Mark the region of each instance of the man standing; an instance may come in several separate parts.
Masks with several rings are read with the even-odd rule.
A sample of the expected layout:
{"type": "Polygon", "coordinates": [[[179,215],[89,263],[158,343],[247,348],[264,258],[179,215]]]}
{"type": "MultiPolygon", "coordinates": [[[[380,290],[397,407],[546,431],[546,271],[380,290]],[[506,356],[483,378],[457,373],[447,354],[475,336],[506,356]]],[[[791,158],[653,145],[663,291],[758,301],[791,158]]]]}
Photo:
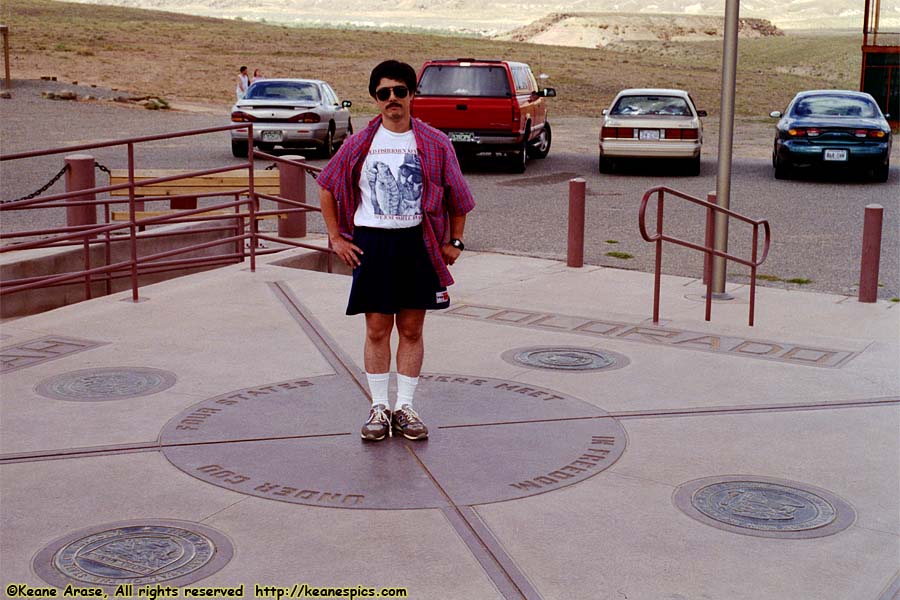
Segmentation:
{"type": "Polygon", "coordinates": [[[424,356],[423,328],[426,311],[449,307],[447,287],[453,283],[448,267],[457,260],[462,250],[466,214],[474,208],[474,201],[458,165],[454,149],[445,134],[410,116],[410,103],[416,88],[416,73],[410,65],[390,59],[376,66],[370,75],[369,92],[381,113],[366,128],[347,140],[318,177],[322,212],[334,252],[353,269],[353,280],[346,314],[365,314],[366,324],[364,363],[373,405],[360,433],[364,440],[381,441],[394,430],[410,440],[427,438],[429,431],[413,408],[413,399],[424,356]],[[392,412],[387,398],[391,361],[391,334],[395,325],[399,336],[396,356],[398,395],[392,412]]]}
{"type": "Polygon", "coordinates": [[[236,85],[236,96],[238,102],[243,99],[250,83],[248,72],[248,68],[245,66],[241,66],[239,70],[239,74],[236,85]]]}

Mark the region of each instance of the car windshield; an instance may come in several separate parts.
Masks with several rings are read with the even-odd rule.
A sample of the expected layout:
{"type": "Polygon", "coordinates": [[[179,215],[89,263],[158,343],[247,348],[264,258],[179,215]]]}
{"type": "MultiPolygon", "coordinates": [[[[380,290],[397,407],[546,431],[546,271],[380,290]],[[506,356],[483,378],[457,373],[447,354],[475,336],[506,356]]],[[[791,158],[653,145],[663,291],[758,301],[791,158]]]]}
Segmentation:
{"type": "Polygon", "coordinates": [[[507,71],[504,67],[498,66],[467,67],[457,66],[442,66],[434,65],[426,68],[418,84],[417,94],[427,96],[470,96],[493,97],[510,97],[511,93],[507,71]]]}
{"type": "Polygon", "coordinates": [[[615,115],[658,115],[681,116],[691,116],[691,111],[685,99],[680,97],[651,95],[638,95],[634,96],[623,96],[617,101],[610,114],[615,115]]]}
{"type": "Polygon", "coordinates": [[[286,100],[318,103],[320,100],[320,94],[318,88],[315,84],[308,83],[277,81],[261,81],[250,86],[245,96],[245,99],[264,100],[286,100]]]}
{"type": "Polygon", "coordinates": [[[828,96],[813,96],[804,98],[797,102],[792,111],[794,116],[803,117],[857,117],[872,118],[878,116],[879,112],[877,106],[867,99],[840,95],[828,96]]]}

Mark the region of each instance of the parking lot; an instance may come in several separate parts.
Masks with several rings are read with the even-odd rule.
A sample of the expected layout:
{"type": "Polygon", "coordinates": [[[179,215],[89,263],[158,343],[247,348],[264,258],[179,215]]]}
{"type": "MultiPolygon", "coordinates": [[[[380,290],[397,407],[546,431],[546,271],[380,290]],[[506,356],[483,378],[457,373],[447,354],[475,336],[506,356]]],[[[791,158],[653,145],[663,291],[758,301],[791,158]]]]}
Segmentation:
{"type": "MultiPolygon", "coordinates": [[[[467,224],[466,245],[476,250],[558,259],[566,257],[568,180],[583,176],[587,185],[585,263],[644,271],[653,269],[653,246],[641,240],[637,224],[639,200],[647,189],[663,185],[702,198],[716,187],[717,117],[705,118],[705,137],[700,177],[686,177],[667,165],[631,165],[612,175],[601,175],[597,168],[597,140],[600,118],[555,118],[552,113],[553,145],[546,160],[530,160],[525,174],[510,175],[503,160],[486,158],[465,171],[479,205],[467,224]]],[[[775,181],[769,159],[774,121],[762,115],[736,123],[730,208],[750,217],[769,219],[774,245],[760,273],[767,276],[764,285],[806,289],[853,295],[858,278],[864,206],[877,203],[885,207],[879,297],[887,299],[900,296],[900,223],[897,216],[900,148],[896,147],[889,182],[877,184],[836,174],[775,181]],[[792,279],[809,283],[787,283],[792,279]]],[[[107,102],[66,102],[41,99],[40,91],[64,85],[46,82],[15,81],[13,99],[3,101],[4,114],[17,114],[17,119],[3,119],[0,129],[3,154],[105,140],[227,125],[228,107],[184,107],[171,111],[153,111],[107,102]]],[[[237,162],[230,154],[227,133],[170,140],[141,147],[136,154],[139,168],[204,168],[237,162]]],[[[18,198],[39,188],[62,167],[62,156],[2,164],[3,200],[18,198]]],[[[700,208],[667,204],[666,231],[697,241],[702,240],[704,216],[700,208]]],[[[62,210],[3,215],[3,231],[61,225],[62,210]]],[[[699,277],[702,261],[694,252],[667,249],[662,266],[665,273],[699,277]]],[[[729,242],[730,251],[749,257],[749,230],[732,225],[729,242]]],[[[97,151],[96,160],[112,169],[126,167],[125,148],[97,151]]],[[[747,282],[747,268],[730,264],[727,275],[732,282],[747,282]]],[[[367,114],[352,117],[357,130],[366,122],[367,114]]],[[[310,231],[322,231],[320,219],[310,218],[310,231]]],[[[103,96],[104,92],[89,88],[78,92],[103,96]]],[[[309,196],[315,198],[315,183],[309,182],[309,196]]],[[[47,192],[63,191],[61,182],[47,192]]]]}
{"type": "MultiPolygon", "coordinates": [[[[136,303],[127,291],[2,323],[3,369],[0,421],[5,589],[8,595],[45,595],[72,582],[79,592],[141,597],[218,593],[239,597],[301,594],[306,588],[365,590],[369,596],[449,599],[677,598],[895,600],[900,592],[898,561],[898,307],[891,302],[860,303],[839,295],[766,288],[758,290],[757,323],[747,326],[748,286],[730,283],[736,302],[716,303],[711,323],[703,320],[700,283],[694,278],[662,278],[663,315],[658,327],[649,320],[653,276],[619,268],[565,267],[567,180],[580,175],[587,180],[587,261],[647,270],[652,250],[637,234],[637,205],[645,189],[664,184],[702,197],[715,184],[714,131],[698,178],[663,169],[602,176],[596,172],[595,119],[554,120],[556,147],[516,177],[489,160],[466,171],[480,205],[468,221],[465,256],[454,267],[453,307],[429,317],[428,346],[416,402],[432,431],[426,442],[396,436],[373,445],[358,439],[360,419],[372,402],[366,393],[362,318],[342,314],[350,278],[286,266],[284,253],[261,257],[254,271],[243,263],[142,287],[136,303]],[[630,259],[607,257],[611,248],[635,255],[630,259]]],[[[879,201],[886,209],[883,279],[897,276],[896,168],[886,186],[845,180],[774,182],[766,153],[769,122],[739,125],[732,207],[771,221],[776,243],[764,273],[805,274],[813,287],[855,276],[862,206],[879,201]]],[[[23,118],[2,120],[3,153],[221,125],[228,109],[156,112],[110,104],[41,101],[38,87],[21,85],[10,104],[23,118]]],[[[167,140],[136,150],[139,168],[199,168],[235,164],[225,131],[210,137],[167,140]]],[[[2,166],[4,200],[35,190],[60,168],[61,156],[2,166]]],[[[674,233],[701,235],[703,217],[674,205],[666,218],[674,233]]],[[[62,224],[63,210],[55,214],[27,213],[28,222],[3,217],[3,229],[62,224]]],[[[698,273],[697,257],[666,255],[665,270],[698,273]]],[[[95,160],[112,168],[125,167],[124,152],[102,151],[95,160]]],[[[733,249],[740,250],[738,227],[732,229],[733,249]]]]}

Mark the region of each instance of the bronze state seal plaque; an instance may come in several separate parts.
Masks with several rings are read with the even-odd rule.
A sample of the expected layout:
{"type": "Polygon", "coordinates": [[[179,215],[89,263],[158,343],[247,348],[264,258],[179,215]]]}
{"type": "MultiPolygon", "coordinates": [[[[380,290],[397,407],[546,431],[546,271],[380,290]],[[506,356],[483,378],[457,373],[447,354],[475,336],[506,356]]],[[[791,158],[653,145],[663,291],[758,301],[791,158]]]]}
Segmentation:
{"type": "Polygon", "coordinates": [[[213,529],[199,524],[177,521],[143,520],[103,525],[73,533],[50,544],[35,557],[33,565],[37,574],[50,584],[62,587],[68,584],[109,588],[123,584],[143,585],[164,583],[169,585],[180,586],[195,582],[221,569],[233,555],[232,545],[224,535],[213,529]]]}

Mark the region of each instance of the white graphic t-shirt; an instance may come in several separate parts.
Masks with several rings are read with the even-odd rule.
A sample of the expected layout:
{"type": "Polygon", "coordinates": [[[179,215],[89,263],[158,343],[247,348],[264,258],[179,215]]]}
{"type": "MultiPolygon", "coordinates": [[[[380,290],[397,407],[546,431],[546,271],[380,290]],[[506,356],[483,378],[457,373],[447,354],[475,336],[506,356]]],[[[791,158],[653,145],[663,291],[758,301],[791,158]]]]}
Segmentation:
{"type": "Polygon", "coordinates": [[[364,163],[360,179],[361,200],[354,217],[354,225],[379,228],[406,228],[418,225],[422,222],[422,196],[423,184],[421,164],[413,131],[397,134],[381,126],[376,133],[364,163]]]}

